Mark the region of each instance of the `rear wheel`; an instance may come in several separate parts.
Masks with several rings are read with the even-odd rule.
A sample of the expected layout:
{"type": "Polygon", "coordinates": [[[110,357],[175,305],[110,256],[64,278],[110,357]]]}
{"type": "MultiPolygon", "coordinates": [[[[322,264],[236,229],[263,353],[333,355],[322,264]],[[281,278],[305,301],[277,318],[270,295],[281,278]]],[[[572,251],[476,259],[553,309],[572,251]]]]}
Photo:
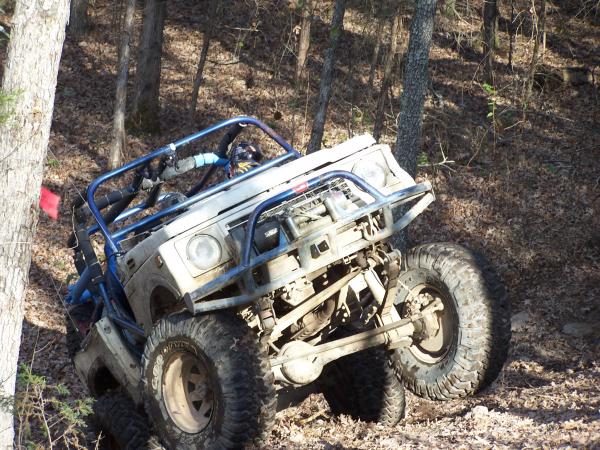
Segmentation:
{"type": "Polygon", "coordinates": [[[254,334],[244,321],[232,314],[218,313],[196,317],[183,313],[161,320],[156,326],[147,341],[143,359],[143,378],[146,409],[163,438],[174,448],[241,448],[261,443],[267,438],[274,421],[276,397],[273,386],[273,377],[265,350],[261,348],[254,334]]]}
{"type": "Polygon", "coordinates": [[[98,398],[94,405],[95,422],[100,432],[100,449],[111,450],[159,450],[164,449],[156,437],[152,436],[145,415],[137,411],[133,402],[123,393],[119,391],[111,391],[98,398]]]}
{"type": "Polygon", "coordinates": [[[325,369],[323,377],[323,394],[334,414],[346,414],[358,419],[369,422],[376,422],[386,426],[394,426],[404,417],[405,405],[404,387],[389,363],[385,349],[381,348],[372,348],[360,352],[348,355],[330,363],[325,369]]]}
{"type": "Polygon", "coordinates": [[[435,301],[441,301],[443,309],[417,323],[418,329],[412,346],[395,350],[392,355],[393,364],[408,388],[417,395],[431,399],[444,400],[462,397],[473,394],[489,385],[498,375],[507,357],[510,340],[510,308],[505,288],[490,264],[480,255],[460,246],[452,244],[426,244],[410,250],[404,258],[404,270],[398,278],[398,292],[395,302],[396,308],[402,317],[408,317],[422,310],[435,301]]]}

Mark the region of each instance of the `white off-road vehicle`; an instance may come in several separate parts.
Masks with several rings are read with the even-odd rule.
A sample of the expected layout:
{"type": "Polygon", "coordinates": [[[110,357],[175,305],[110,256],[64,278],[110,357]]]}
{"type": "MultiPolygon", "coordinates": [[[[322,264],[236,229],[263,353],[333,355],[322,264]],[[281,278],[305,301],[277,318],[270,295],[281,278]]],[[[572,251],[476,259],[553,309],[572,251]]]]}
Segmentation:
{"type": "Polygon", "coordinates": [[[67,295],[70,328],[69,339],[76,370],[97,399],[96,414],[102,428],[120,448],[142,448],[152,445],[151,432],[168,448],[240,448],[264,443],[273,425],[277,404],[282,408],[312,392],[322,392],[334,412],[393,426],[404,416],[404,385],[421,397],[443,400],[472,395],[495,380],[506,358],[510,338],[509,307],[504,286],[483,257],[455,244],[422,244],[403,253],[393,247],[389,238],[405,227],[435,199],[429,182],[417,184],[397,163],[387,145],[379,145],[368,135],[355,137],[335,147],[303,157],[269,127],[250,117],[236,117],[170,144],[97,178],[73,205],[74,232],[70,240],[79,277],[67,295]],[[264,131],[276,149],[240,141],[239,133],[252,128],[264,131]],[[218,132],[224,133],[214,152],[189,152],[192,142],[204,142],[218,132]],[[182,190],[180,180],[204,166],[203,173],[187,191],[182,190]],[[97,258],[98,238],[104,242],[104,258],[97,258]],[[162,193],[164,186],[175,186],[175,192],[162,193]],[[116,180],[128,179],[125,187],[117,187],[116,180]]]}

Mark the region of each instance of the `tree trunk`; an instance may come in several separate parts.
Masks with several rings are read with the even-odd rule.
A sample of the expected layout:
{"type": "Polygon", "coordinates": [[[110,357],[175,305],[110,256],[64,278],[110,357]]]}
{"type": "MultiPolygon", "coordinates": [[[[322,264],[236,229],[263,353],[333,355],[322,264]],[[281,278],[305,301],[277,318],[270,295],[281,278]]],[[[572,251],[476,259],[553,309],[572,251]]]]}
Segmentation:
{"type": "Polygon", "coordinates": [[[312,0],[303,0],[302,7],[302,13],[301,26],[299,38],[297,62],[295,77],[295,82],[296,86],[305,79],[304,74],[310,43],[311,24],[312,24],[313,7],[312,0]]]}
{"type": "Polygon", "coordinates": [[[143,27],[140,42],[134,90],[133,109],[131,116],[131,123],[136,129],[152,133],[160,131],[160,114],[159,97],[164,23],[166,14],[166,0],[147,0],[144,10],[143,19],[143,27]]]}
{"type": "Polygon", "coordinates": [[[535,11],[535,0],[532,0],[532,9],[534,13],[534,28],[535,32],[534,43],[534,47],[525,88],[523,103],[523,114],[525,115],[532,92],[535,75],[539,60],[539,55],[540,37],[543,33],[545,29],[545,17],[546,15],[545,0],[540,0],[540,9],[539,16],[535,11]]]}
{"type": "Polygon", "coordinates": [[[88,24],[88,0],[71,0],[70,9],[70,14],[68,28],[68,32],[70,37],[77,41],[81,39],[87,30],[88,24]]]}
{"type": "MultiPolygon", "coordinates": [[[[27,284],[31,253],[31,241],[37,224],[39,195],[50,130],[58,69],[69,11],[69,0],[18,0],[15,7],[2,87],[2,92],[14,95],[4,111],[10,113],[8,120],[0,126],[0,247],[0,340],[2,347],[0,354],[0,396],[14,396],[15,383],[24,308],[24,296],[27,284]]],[[[13,448],[13,415],[2,406],[0,410],[0,449],[13,448]]]]}
{"type": "Polygon", "coordinates": [[[496,46],[496,38],[498,15],[498,9],[497,0],[484,0],[483,16],[484,30],[484,74],[487,83],[493,86],[494,84],[493,64],[494,60],[494,53],[496,46]]]}
{"type": "Polygon", "coordinates": [[[328,105],[330,99],[333,76],[333,68],[335,60],[334,56],[343,30],[343,21],[345,10],[345,0],[336,0],[334,10],[331,26],[329,40],[329,46],[326,51],[324,61],[321,77],[319,96],[312,129],[311,136],[307,149],[307,154],[320,150],[324,131],[324,127],[328,105]]]}
{"type": "Polygon", "coordinates": [[[383,78],[380,89],[376,111],[373,134],[374,138],[379,141],[382,132],[384,120],[384,110],[388,92],[391,85],[394,65],[396,57],[401,26],[400,8],[397,7],[392,23],[391,32],[390,47],[385,61],[383,78]]]}
{"type": "Polygon", "coordinates": [[[398,133],[395,150],[395,155],[400,165],[413,177],[416,173],[416,162],[420,147],[420,138],[422,123],[422,116],[426,91],[428,83],[428,70],[429,54],[432,36],[436,7],[436,0],[419,0],[416,5],[411,25],[406,67],[404,71],[403,88],[400,103],[400,113],[398,121],[398,133]]]}
{"type": "Polygon", "coordinates": [[[368,82],[369,89],[373,86],[377,64],[379,59],[379,55],[381,46],[381,37],[383,32],[384,18],[378,18],[377,23],[375,34],[375,44],[373,52],[371,59],[370,70],[368,82]]]}
{"type": "Polygon", "coordinates": [[[118,64],[114,110],[113,127],[113,134],[108,163],[110,169],[114,169],[120,165],[126,149],[125,114],[126,106],[127,82],[130,54],[130,46],[133,29],[133,19],[135,8],[135,0],[127,0],[124,23],[119,47],[118,64]]]}
{"type": "Polygon", "coordinates": [[[189,124],[192,125],[194,120],[199,92],[203,79],[203,73],[210,45],[215,27],[217,1],[215,0],[211,0],[208,6],[208,12],[203,35],[203,41],[196,73],[193,86],[189,114],[189,124]]]}
{"type": "MultiPolygon", "coordinates": [[[[420,150],[420,141],[424,103],[428,82],[428,65],[436,8],[436,0],[419,0],[416,4],[410,30],[410,35],[403,81],[403,90],[400,102],[400,112],[398,120],[398,134],[394,154],[401,167],[414,177],[416,176],[417,157],[420,150]]],[[[402,251],[406,251],[408,239],[406,227],[395,235],[393,241],[395,246],[402,251]]],[[[400,213],[407,210],[404,208],[400,213]]]]}
{"type": "Polygon", "coordinates": [[[508,64],[512,72],[513,70],[513,50],[514,46],[515,28],[514,24],[515,22],[515,17],[514,0],[510,0],[511,14],[509,29],[508,28],[509,36],[509,45],[508,64]]]}

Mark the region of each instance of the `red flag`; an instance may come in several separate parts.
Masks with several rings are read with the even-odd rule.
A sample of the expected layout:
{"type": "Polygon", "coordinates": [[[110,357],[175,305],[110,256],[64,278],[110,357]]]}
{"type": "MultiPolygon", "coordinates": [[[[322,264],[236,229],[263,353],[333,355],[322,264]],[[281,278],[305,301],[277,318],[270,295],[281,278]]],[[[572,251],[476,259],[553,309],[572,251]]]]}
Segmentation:
{"type": "Polygon", "coordinates": [[[41,194],[40,198],[39,203],[40,208],[46,212],[51,219],[57,220],[58,216],[58,206],[60,201],[60,197],[44,187],[41,187],[41,194]]]}

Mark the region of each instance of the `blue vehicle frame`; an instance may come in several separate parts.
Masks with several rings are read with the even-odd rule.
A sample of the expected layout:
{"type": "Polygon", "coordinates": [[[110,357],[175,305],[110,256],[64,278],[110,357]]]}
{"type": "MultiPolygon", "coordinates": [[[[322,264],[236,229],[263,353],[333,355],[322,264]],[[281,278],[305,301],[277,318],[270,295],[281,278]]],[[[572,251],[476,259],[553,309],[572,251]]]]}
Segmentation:
{"type": "Polygon", "coordinates": [[[116,257],[121,251],[120,242],[128,235],[188,208],[192,205],[230,187],[292,159],[300,158],[301,154],[271,128],[257,119],[245,116],[239,116],[221,122],[171,143],[96,178],[87,188],[85,198],[78,197],[73,205],[76,230],[69,241],[69,246],[82,251],[85,265],[77,264],[80,278],[74,285],[69,286],[69,294],[66,299],[69,306],[92,301],[106,309],[106,314],[120,327],[143,337],[145,332],[132,318],[127,309],[122,286],[116,274],[116,257]],[[110,223],[118,223],[134,217],[151,206],[162,201],[165,197],[160,197],[156,203],[143,202],[121,212],[109,222],[101,212],[102,209],[127,199],[128,195],[132,198],[139,192],[133,185],[118,191],[112,191],[118,195],[97,198],[96,194],[99,187],[108,181],[127,173],[147,166],[153,161],[168,154],[172,154],[188,144],[198,141],[224,129],[231,130],[221,143],[221,157],[224,157],[228,146],[246,126],[254,126],[262,131],[286,151],[285,153],[236,177],[225,181],[201,191],[208,178],[207,174],[187,194],[186,200],[167,207],[154,214],[142,218],[113,232],[109,230],[110,223]],[[101,233],[106,241],[104,249],[107,263],[107,271],[103,272],[88,239],[97,232],[101,233]],[[90,214],[96,223],[83,229],[83,224],[90,214]]]}

